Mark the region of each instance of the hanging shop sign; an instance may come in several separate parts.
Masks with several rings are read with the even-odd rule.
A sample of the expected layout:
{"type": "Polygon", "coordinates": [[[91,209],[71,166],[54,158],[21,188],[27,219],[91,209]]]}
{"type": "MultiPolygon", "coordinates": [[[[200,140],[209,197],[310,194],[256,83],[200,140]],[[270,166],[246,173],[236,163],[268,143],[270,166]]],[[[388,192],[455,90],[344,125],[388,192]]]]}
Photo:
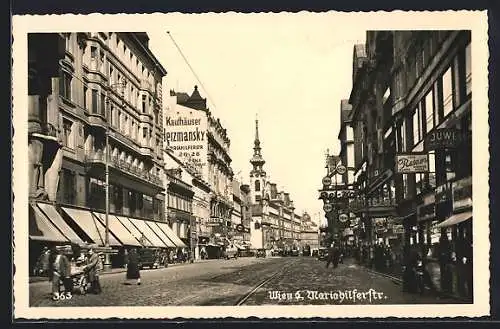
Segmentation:
{"type": "Polygon", "coordinates": [[[222,224],[222,219],[218,217],[211,217],[206,220],[206,225],[209,226],[218,226],[222,224]]]}
{"type": "Polygon", "coordinates": [[[332,199],[339,198],[337,199],[346,198],[352,198],[356,196],[356,191],[353,189],[325,189],[320,192],[320,199],[323,199],[328,198],[332,199]]]}
{"type": "Polygon", "coordinates": [[[461,209],[468,208],[472,207],[472,177],[468,177],[454,182],[452,184],[452,193],[453,211],[461,209]]]}
{"type": "Polygon", "coordinates": [[[331,177],[327,176],[325,176],[324,178],[323,176],[322,182],[323,186],[330,186],[332,184],[332,180],[331,177]]]}
{"type": "Polygon", "coordinates": [[[336,172],[341,175],[343,175],[346,171],[346,167],[342,165],[338,165],[336,168],[336,172]]]}
{"type": "Polygon", "coordinates": [[[440,129],[436,129],[432,131],[428,134],[424,140],[424,148],[426,151],[439,149],[446,148],[455,148],[462,142],[463,138],[462,132],[460,130],[451,128],[442,128],[440,129]]]}
{"type": "Polygon", "coordinates": [[[423,154],[420,153],[410,153],[406,154],[400,154],[396,155],[396,172],[401,174],[410,173],[425,173],[429,171],[429,160],[427,152],[423,154]]]}
{"type": "Polygon", "coordinates": [[[236,227],[237,232],[244,232],[244,226],[242,224],[238,224],[236,227]]]}
{"type": "Polygon", "coordinates": [[[393,224],[392,230],[394,234],[403,234],[404,232],[404,226],[401,224],[395,224],[394,226],[393,224]]]}
{"type": "Polygon", "coordinates": [[[339,214],[339,221],[343,223],[347,222],[349,218],[349,216],[348,215],[343,213],[344,214],[339,214]]]}
{"type": "Polygon", "coordinates": [[[418,205],[417,206],[416,210],[417,216],[417,220],[419,221],[423,221],[431,219],[435,217],[436,213],[435,208],[436,210],[435,203],[435,195],[433,194],[429,194],[423,198],[423,200],[422,204],[418,205]]]}
{"type": "Polygon", "coordinates": [[[328,204],[324,204],[323,209],[326,213],[328,213],[332,211],[333,210],[333,206],[331,204],[327,203],[328,204]]]}

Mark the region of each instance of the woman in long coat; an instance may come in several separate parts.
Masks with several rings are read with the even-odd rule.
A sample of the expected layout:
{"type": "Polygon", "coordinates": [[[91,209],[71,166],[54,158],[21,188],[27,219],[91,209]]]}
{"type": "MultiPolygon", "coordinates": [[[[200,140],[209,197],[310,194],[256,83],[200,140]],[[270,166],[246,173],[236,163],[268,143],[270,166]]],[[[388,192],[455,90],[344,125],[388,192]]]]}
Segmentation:
{"type": "Polygon", "coordinates": [[[132,249],[128,255],[128,260],[126,278],[128,280],[138,280],[135,282],[139,285],[141,284],[140,273],[140,259],[139,254],[138,254],[136,249],[132,249]]]}

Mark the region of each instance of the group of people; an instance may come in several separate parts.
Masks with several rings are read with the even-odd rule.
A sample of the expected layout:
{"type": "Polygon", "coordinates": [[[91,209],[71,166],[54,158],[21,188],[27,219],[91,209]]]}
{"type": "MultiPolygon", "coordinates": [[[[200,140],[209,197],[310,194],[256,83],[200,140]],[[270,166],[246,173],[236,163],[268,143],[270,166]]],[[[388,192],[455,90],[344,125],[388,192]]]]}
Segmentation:
{"type": "Polygon", "coordinates": [[[99,273],[103,267],[101,257],[91,247],[86,254],[81,252],[78,248],[72,248],[71,257],[64,251],[68,249],[54,247],[50,249],[45,246],[39,259],[36,270],[37,274],[46,275],[51,283],[51,291],[53,300],[59,300],[63,292],[66,299],[72,298],[73,288],[72,267],[80,266],[90,285],[88,291],[97,294],[102,291],[99,279],[99,273]],[[62,287],[64,287],[64,291],[60,292],[62,287]]]}
{"type": "Polygon", "coordinates": [[[389,244],[380,243],[376,243],[373,245],[368,246],[363,244],[357,251],[356,257],[359,263],[363,263],[376,270],[381,272],[385,272],[390,271],[397,262],[397,256],[393,249],[389,244]]]}

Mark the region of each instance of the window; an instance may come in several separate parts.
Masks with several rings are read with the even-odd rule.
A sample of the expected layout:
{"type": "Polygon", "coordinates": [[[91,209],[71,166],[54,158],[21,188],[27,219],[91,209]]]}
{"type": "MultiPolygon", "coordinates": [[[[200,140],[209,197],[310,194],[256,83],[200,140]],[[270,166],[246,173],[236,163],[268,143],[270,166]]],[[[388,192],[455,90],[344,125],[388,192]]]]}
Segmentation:
{"type": "Polygon", "coordinates": [[[63,203],[72,204],[74,204],[76,195],[75,196],[76,186],[76,176],[74,172],[66,169],[63,169],[63,178],[63,191],[64,189],[63,198],[63,203]]]}
{"type": "Polygon", "coordinates": [[[442,85],[443,97],[443,117],[445,117],[452,111],[453,107],[453,91],[452,76],[452,72],[451,67],[447,69],[447,70],[443,76],[443,81],[442,79],[443,87],[442,85]]]}
{"type": "Polygon", "coordinates": [[[92,89],[92,112],[93,114],[97,114],[98,112],[98,91],[96,89],[92,89]]]}
{"type": "Polygon", "coordinates": [[[115,115],[114,111],[114,107],[113,104],[110,104],[109,113],[109,118],[108,116],[109,124],[112,126],[114,126],[115,122],[114,115],[115,115]]]}
{"type": "Polygon", "coordinates": [[[145,126],[145,128],[143,128],[143,139],[146,140],[148,134],[148,130],[145,126]]]}
{"type": "Polygon", "coordinates": [[[142,113],[146,113],[146,95],[142,95],[142,113]]]}
{"type": "Polygon", "coordinates": [[[434,113],[433,98],[433,94],[432,89],[425,97],[425,105],[426,125],[426,132],[428,132],[434,128],[434,113]]]}
{"type": "Polygon", "coordinates": [[[415,110],[414,114],[413,115],[413,145],[417,144],[421,141],[423,137],[422,116],[422,107],[420,103],[415,110]]]}
{"type": "Polygon", "coordinates": [[[257,180],[255,182],[255,191],[260,191],[260,182],[261,181],[257,180]]]}
{"type": "Polygon", "coordinates": [[[424,175],[423,173],[416,173],[415,175],[415,179],[416,195],[419,195],[424,189],[425,180],[424,175]]]}
{"type": "Polygon", "coordinates": [[[73,122],[67,119],[63,119],[63,145],[69,148],[73,149],[74,147],[74,143],[73,126],[73,122]]]}
{"type": "Polygon", "coordinates": [[[129,129],[128,116],[126,115],[125,114],[124,119],[123,131],[126,135],[128,133],[129,129]]]}
{"type": "Polygon", "coordinates": [[[85,85],[84,87],[83,92],[83,107],[86,111],[87,109],[87,99],[88,89],[85,85]]]}
{"type": "Polygon", "coordinates": [[[465,51],[465,71],[466,95],[470,95],[472,91],[471,88],[472,84],[471,67],[471,43],[470,43],[466,46],[465,51]]]}
{"type": "Polygon", "coordinates": [[[62,71],[62,74],[60,78],[60,83],[59,88],[60,88],[59,92],[60,96],[61,96],[69,100],[71,100],[71,87],[72,75],[66,71],[62,71]]]}
{"type": "Polygon", "coordinates": [[[100,105],[101,103],[100,107],[101,109],[100,114],[104,117],[106,114],[106,105],[105,96],[106,95],[102,94],[100,96],[100,105]]]}
{"type": "Polygon", "coordinates": [[[97,59],[97,47],[93,46],[91,46],[91,59],[93,60],[97,59]]]}

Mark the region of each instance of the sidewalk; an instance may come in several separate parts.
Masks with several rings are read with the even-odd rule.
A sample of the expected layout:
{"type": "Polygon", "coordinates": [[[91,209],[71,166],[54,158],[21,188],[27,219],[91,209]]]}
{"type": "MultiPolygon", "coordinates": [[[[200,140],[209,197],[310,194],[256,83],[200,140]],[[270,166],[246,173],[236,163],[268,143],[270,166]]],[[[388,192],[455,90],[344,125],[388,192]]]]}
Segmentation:
{"type": "MultiPolygon", "coordinates": [[[[193,264],[202,263],[220,260],[221,259],[207,259],[201,260],[201,259],[192,263],[186,262],[188,263],[178,263],[168,264],[167,268],[179,266],[183,266],[193,264]]],[[[124,273],[127,271],[126,268],[113,268],[109,270],[105,270],[101,271],[100,275],[103,276],[109,275],[111,274],[124,273]]],[[[48,277],[29,277],[29,283],[48,281],[48,277]]],[[[164,269],[166,268],[162,266],[157,269],[164,269]]]]}
{"type": "MultiPolygon", "coordinates": [[[[368,266],[362,265],[368,272],[376,274],[382,276],[392,280],[392,281],[397,284],[401,286],[403,281],[401,275],[397,276],[396,276],[392,274],[382,272],[369,268],[368,266]]],[[[454,294],[446,293],[442,291],[437,291],[436,294],[439,297],[447,298],[452,299],[466,303],[472,303],[472,301],[471,300],[461,296],[454,294]]],[[[425,288],[427,292],[431,292],[430,288],[426,286],[425,288]]]]}

